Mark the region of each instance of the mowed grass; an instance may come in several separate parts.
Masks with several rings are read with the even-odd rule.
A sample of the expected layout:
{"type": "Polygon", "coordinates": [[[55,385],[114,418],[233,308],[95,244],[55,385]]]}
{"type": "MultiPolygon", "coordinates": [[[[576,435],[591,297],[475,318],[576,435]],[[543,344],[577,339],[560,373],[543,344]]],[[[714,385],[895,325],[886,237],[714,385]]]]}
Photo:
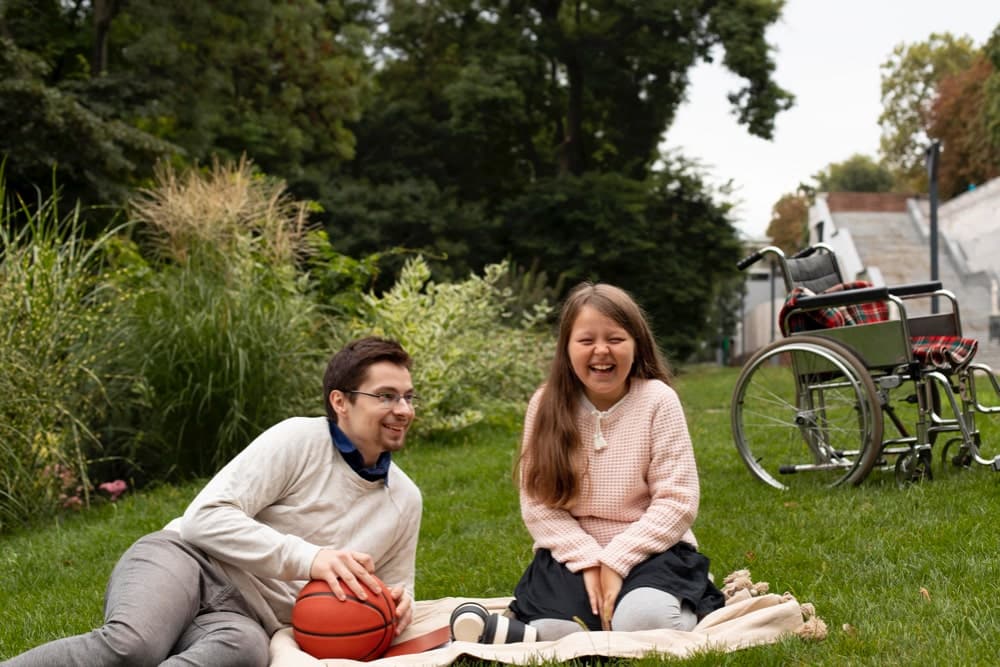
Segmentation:
{"type": "MultiPolygon", "coordinates": [[[[774,645],[674,661],[658,657],[613,663],[649,665],[666,662],[689,665],[997,664],[993,640],[1000,632],[1000,613],[995,609],[995,582],[1000,580],[1000,531],[994,519],[1000,509],[1000,475],[980,466],[956,475],[942,475],[935,459],[935,480],[899,489],[892,475],[876,471],[859,487],[779,492],[754,480],[738,457],[730,437],[729,398],[738,370],[699,366],[682,372],[677,381],[695,446],[702,480],[702,504],[695,532],[718,581],[734,569],[749,568],[755,581],[769,581],[772,592],[791,592],[802,602],[812,602],[830,630],[826,640],[815,642],[791,638],[774,645]]],[[[530,540],[521,522],[511,475],[521,425],[485,426],[431,441],[412,441],[396,459],[423,490],[425,507],[418,558],[418,598],[509,595],[530,556],[530,540]]],[[[40,642],[89,629],[100,622],[104,584],[118,556],[138,536],[156,529],[181,512],[199,486],[194,484],[144,492],[62,521],[0,539],[0,657],[9,657],[40,642]]],[[[979,417],[987,453],[1000,451],[1000,417],[979,417]]]]}

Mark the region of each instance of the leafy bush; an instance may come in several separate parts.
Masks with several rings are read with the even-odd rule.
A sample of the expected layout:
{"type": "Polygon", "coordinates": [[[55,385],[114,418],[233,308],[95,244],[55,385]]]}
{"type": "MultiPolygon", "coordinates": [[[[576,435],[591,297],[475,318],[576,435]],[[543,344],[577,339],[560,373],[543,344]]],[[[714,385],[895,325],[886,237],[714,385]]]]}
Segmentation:
{"type": "Polygon", "coordinates": [[[203,475],[212,473],[266,427],[290,414],[321,411],[321,376],[327,348],[317,340],[322,317],[306,294],[306,283],[296,266],[307,247],[305,239],[305,206],[287,197],[282,184],[254,174],[248,161],[232,165],[216,165],[205,173],[193,170],[179,175],[169,168],[159,169],[155,187],[141,192],[132,202],[132,212],[148,236],[147,245],[154,250],[148,263],[136,250],[121,252],[117,284],[127,298],[124,315],[126,348],[120,355],[122,376],[132,384],[131,414],[121,413],[119,444],[142,476],[203,475]]]}
{"type": "Polygon", "coordinates": [[[472,275],[461,283],[436,283],[430,280],[430,271],[425,261],[420,257],[407,261],[392,289],[381,296],[370,294],[364,296],[368,311],[363,318],[352,321],[346,331],[347,338],[368,334],[384,335],[399,340],[414,359],[414,385],[422,400],[414,430],[421,432],[461,429],[482,420],[520,412],[531,394],[543,377],[547,360],[551,357],[551,336],[540,326],[550,311],[546,303],[537,304],[518,321],[511,317],[508,307],[513,297],[511,290],[500,286],[508,271],[507,263],[486,266],[482,276],[472,275]]]}
{"type": "Polygon", "coordinates": [[[61,506],[76,507],[89,504],[91,487],[87,472],[89,462],[100,450],[100,444],[91,427],[107,407],[101,368],[109,357],[112,340],[104,333],[115,329],[111,311],[98,288],[97,275],[108,234],[88,243],[84,238],[79,207],[61,218],[55,198],[41,201],[32,206],[7,202],[0,171],[0,339],[0,531],[33,515],[46,515],[61,506]]]}

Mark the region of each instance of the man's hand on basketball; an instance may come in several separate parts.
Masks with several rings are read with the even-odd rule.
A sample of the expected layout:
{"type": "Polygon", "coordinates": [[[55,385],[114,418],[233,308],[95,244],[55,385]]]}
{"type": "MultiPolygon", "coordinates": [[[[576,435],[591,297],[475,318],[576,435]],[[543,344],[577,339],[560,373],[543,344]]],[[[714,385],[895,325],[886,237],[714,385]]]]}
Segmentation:
{"type": "Polygon", "coordinates": [[[390,587],[390,593],[395,602],[397,619],[396,628],[396,635],[401,634],[408,626],[412,622],[413,606],[413,601],[411,597],[401,585],[394,587],[390,587]]]}
{"type": "Polygon", "coordinates": [[[310,578],[325,580],[337,598],[342,601],[346,598],[344,584],[360,599],[365,601],[368,597],[368,589],[377,593],[380,589],[374,574],[374,564],[371,555],[362,552],[330,549],[323,548],[319,551],[310,568],[310,578]]]}

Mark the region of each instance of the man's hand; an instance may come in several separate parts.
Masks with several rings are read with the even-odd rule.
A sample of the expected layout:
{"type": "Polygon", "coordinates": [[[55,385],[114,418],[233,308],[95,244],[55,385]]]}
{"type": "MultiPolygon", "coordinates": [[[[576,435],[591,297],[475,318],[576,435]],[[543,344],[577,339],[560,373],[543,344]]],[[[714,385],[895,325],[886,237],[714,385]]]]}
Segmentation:
{"type": "Polygon", "coordinates": [[[409,625],[412,621],[413,609],[413,600],[405,588],[401,586],[390,587],[390,594],[395,601],[397,618],[396,631],[397,636],[403,632],[409,625]]]}
{"type": "Polygon", "coordinates": [[[342,601],[347,598],[341,582],[361,600],[368,599],[368,591],[365,586],[377,593],[381,589],[374,575],[374,564],[371,556],[362,552],[327,549],[321,549],[316,556],[310,568],[310,578],[323,580],[327,582],[335,596],[342,601]]]}

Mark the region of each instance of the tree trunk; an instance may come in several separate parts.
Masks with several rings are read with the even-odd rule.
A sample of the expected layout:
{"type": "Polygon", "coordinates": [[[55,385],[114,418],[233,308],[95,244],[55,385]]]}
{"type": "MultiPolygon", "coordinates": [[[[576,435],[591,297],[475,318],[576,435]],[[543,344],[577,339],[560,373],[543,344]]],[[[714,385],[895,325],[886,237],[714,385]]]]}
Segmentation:
{"type": "Polygon", "coordinates": [[[113,19],[120,9],[120,0],[93,0],[94,43],[91,64],[91,76],[99,76],[105,73],[107,68],[108,37],[113,19]]]}

